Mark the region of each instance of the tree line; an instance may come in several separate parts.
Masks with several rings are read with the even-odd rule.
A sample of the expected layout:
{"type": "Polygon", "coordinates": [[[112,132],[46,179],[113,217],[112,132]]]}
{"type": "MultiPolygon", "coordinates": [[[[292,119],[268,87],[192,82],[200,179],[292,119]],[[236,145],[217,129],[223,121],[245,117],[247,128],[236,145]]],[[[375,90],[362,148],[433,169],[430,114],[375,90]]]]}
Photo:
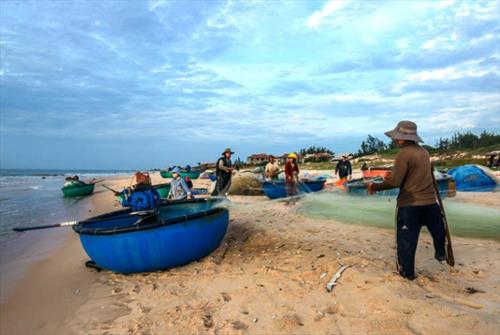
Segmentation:
{"type": "Polygon", "coordinates": [[[334,153],[334,152],[325,147],[321,147],[311,146],[310,147],[301,149],[300,150],[299,152],[301,156],[304,156],[309,154],[322,153],[327,153],[332,155],[333,157],[334,153]]]}
{"type": "Polygon", "coordinates": [[[471,132],[467,132],[463,133],[457,132],[453,134],[451,138],[440,138],[437,142],[435,148],[439,150],[453,150],[472,149],[476,149],[500,144],[500,134],[496,134],[492,132],[483,131],[478,135],[471,132]]]}
{"type": "MultiPolygon", "coordinates": [[[[424,145],[424,147],[430,151],[441,150],[453,150],[476,149],[496,145],[500,145],[500,134],[496,134],[493,132],[484,131],[477,135],[469,131],[464,133],[456,132],[449,138],[441,138],[436,142],[435,146],[424,145]]],[[[393,141],[387,143],[371,135],[368,135],[366,140],[362,141],[362,142],[356,156],[363,156],[388,151],[394,149],[396,146],[393,141]]]]}

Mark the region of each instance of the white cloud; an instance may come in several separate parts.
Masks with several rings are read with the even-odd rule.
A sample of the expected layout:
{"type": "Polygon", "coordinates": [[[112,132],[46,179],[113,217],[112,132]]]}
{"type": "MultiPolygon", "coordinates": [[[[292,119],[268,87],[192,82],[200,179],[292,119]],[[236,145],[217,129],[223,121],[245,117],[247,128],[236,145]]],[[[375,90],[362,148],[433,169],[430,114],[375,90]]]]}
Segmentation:
{"type": "Polygon", "coordinates": [[[433,50],[438,49],[453,50],[456,45],[456,43],[458,40],[458,36],[455,32],[448,37],[440,36],[436,37],[426,41],[426,42],[422,44],[421,48],[425,50],[433,50]]]}
{"type": "Polygon", "coordinates": [[[327,3],[324,6],[321,10],[315,12],[310,16],[306,20],[306,25],[310,28],[315,28],[321,25],[322,21],[326,18],[330,16],[334,13],[342,9],[348,1],[346,0],[332,0],[327,3]]]}
{"type": "Polygon", "coordinates": [[[444,81],[445,80],[453,80],[462,78],[473,77],[481,77],[491,72],[488,70],[484,70],[472,69],[460,70],[456,67],[447,67],[447,68],[425,71],[418,72],[409,74],[406,78],[408,81],[417,82],[436,80],[444,81]]]}
{"type": "Polygon", "coordinates": [[[481,104],[469,105],[461,106],[447,107],[439,109],[436,113],[427,118],[426,123],[429,128],[435,128],[440,130],[457,129],[472,129],[479,126],[481,120],[487,112],[498,108],[498,103],[485,103],[481,104]]]}

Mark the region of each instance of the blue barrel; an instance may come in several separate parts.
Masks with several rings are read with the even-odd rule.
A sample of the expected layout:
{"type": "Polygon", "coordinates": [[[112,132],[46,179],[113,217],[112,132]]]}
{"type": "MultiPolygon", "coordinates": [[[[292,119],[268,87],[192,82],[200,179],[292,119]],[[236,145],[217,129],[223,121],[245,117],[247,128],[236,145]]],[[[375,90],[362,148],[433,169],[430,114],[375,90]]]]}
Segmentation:
{"type": "Polygon", "coordinates": [[[100,267],[113,271],[123,273],[130,273],[155,271],[183,265],[206,256],[218,247],[224,237],[227,230],[229,219],[229,214],[226,208],[214,206],[221,201],[202,199],[173,203],[162,203],[155,212],[134,213],[129,210],[124,210],[107,214],[86,220],[72,227],[80,236],[81,243],[88,256],[100,267]]]}
{"type": "MultiPolygon", "coordinates": [[[[286,185],[285,181],[280,180],[278,181],[264,181],[262,184],[262,188],[265,195],[271,199],[286,198],[287,196],[286,189],[286,185]]],[[[307,193],[320,191],[324,188],[325,180],[317,180],[319,181],[314,181],[300,182],[298,186],[299,193],[307,193]]]]}

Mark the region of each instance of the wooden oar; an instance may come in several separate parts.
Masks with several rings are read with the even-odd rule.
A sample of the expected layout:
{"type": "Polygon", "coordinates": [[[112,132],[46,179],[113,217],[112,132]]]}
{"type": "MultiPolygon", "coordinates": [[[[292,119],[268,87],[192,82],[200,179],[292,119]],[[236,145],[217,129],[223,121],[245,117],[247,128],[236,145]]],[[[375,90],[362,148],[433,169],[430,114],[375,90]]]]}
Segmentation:
{"type": "MultiPolygon", "coordinates": [[[[57,224],[47,225],[37,226],[25,227],[21,227],[13,228],[13,231],[20,232],[32,230],[44,229],[53,228],[64,227],[73,226],[78,224],[82,221],[67,221],[57,224]]],[[[156,213],[156,209],[152,209],[154,210],[150,210],[131,212],[127,214],[132,215],[144,216],[156,213]]]]}
{"type": "Polygon", "coordinates": [[[101,179],[97,180],[93,180],[90,182],[88,183],[91,184],[95,184],[105,181],[105,179],[101,179]]]}
{"type": "Polygon", "coordinates": [[[116,195],[120,194],[122,192],[119,192],[105,185],[103,185],[101,186],[111,191],[116,195]]]}
{"type": "Polygon", "coordinates": [[[451,236],[444,207],[442,199],[440,194],[438,185],[434,175],[434,169],[432,169],[431,172],[432,177],[434,186],[436,193],[439,206],[442,214],[443,222],[445,230],[446,244],[446,257],[447,255],[446,261],[452,268],[455,264],[453,248],[452,247],[451,236]]]}
{"type": "Polygon", "coordinates": [[[60,227],[71,226],[75,225],[79,223],[79,221],[66,221],[68,222],[64,222],[57,224],[47,225],[39,226],[23,227],[13,228],[14,231],[19,232],[31,230],[43,229],[60,227]]]}

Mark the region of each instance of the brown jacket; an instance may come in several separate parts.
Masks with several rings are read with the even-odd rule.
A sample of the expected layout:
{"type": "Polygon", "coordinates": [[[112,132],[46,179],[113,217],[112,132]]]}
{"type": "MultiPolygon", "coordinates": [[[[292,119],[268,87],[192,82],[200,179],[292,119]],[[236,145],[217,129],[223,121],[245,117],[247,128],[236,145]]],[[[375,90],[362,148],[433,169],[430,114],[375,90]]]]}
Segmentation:
{"type": "Polygon", "coordinates": [[[388,179],[382,183],[373,184],[373,190],[378,191],[401,187],[397,201],[399,207],[428,205],[436,203],[436,195],[433,181],[429,154],[427,150],[416,144],[405,144],[396,156],[394,168],[392,173],[388,179]]]}

